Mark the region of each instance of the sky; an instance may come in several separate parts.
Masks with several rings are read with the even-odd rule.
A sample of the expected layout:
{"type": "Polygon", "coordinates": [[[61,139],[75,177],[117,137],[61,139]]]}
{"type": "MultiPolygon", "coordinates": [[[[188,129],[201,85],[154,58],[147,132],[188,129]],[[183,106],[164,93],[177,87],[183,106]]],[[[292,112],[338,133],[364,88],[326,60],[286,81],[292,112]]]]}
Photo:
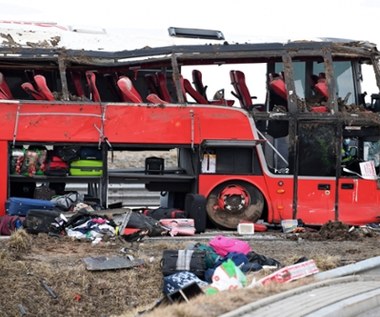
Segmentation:
{"type": "Polygon", "coordinates": [[[380,45],[379,19],[380,15],[380,0],[318,0],[314,1],[300,0],[273,0],[269,1],[245,0],[220,0],[216,1],[198,0],[187,1],[171,0],[139,0],[135,1],[109,0],[69,0],[63,1],[41,0],[0,0],[0,20],[56,22],[63,25],[84,26],[109,29],[116,28],[122,28],[126,31],[134,29],[154,29],[166,35],[168,26],[217,29],[222,31],[227,39],[232,41],[237,38],[268,40],[280,38],[285,39],[307,39],[315,37],[336,37],[370,41],[380,45]]]}

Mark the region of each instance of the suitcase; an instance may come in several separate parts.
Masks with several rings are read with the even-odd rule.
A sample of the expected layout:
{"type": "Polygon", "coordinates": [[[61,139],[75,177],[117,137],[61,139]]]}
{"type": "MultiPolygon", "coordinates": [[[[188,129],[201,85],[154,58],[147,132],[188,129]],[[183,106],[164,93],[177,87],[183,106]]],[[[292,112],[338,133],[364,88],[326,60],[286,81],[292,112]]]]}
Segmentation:
{"type": "Polygon", "coordinates": [[[164,160],[163,158],[155,157],[147,157],[145,160],[145,173],[148,174],[163,174],[164,168],[164,160]]]}
{"type": "Polygon", "coordinates": [[[101,160],[79,160],[71,162],[70,167],[70,175],[73,176],[102,176],[103,170],[103,161],[101,160]]]}
{"type": "Polygon", "coordinates": [[[82,146],[79,151],[79,156],[81,160],[102,160],[102,151],[96,147],[86,146],[82,146]]]}
{"type": "Polygon", "coordinates": [[[12,215],[26,216],[29,210],[34,209],[43,209],[50,210],[54,209],[55,205],[54,203],[49,200],[45,200],[29,198],[15,197],[10,197],[8,200],[7,205],[8,207],[7,214],[12,215]]]}
{"type": "Polygon", "coordinates": [[[182,271],[187,271],[191,272],[203,280],[206,268],[205,259],[205,251],[187,250],[163,250],[163,256],[161,262],[161,266],[163,275],[166,276],[182,271]]]}
{"type": "Polygon", "coordinates": [[[30,209],[27,214],[24,222],[24,226],[27,232],[32,234],[45,233],[49,233],[52,227],[52,223],[57,223],[55,219],[59,218],[61,212],[57,210],[48,210],[34,209],[30,209]]]}
{"type": "Polygon", "coordinates": [[[182,218],[170,218],[166,219],[160,219],[158,223],[164,227],[169,229],[169,234],[172,236],[180,235],[181,236],[189,236],[194,235],[196,230],[194,224],[194,219],[182,218]]]}
{"type": "Polygon", "coordinates": [[[202,195],[190,193],[188,193],[185,198],[185,211],[188,218],[190,218],[194,219],[195,223],[195,225],[196,233],[200,233],[205,231],[207,223],[206,200],[206,198],[202,195]]]}

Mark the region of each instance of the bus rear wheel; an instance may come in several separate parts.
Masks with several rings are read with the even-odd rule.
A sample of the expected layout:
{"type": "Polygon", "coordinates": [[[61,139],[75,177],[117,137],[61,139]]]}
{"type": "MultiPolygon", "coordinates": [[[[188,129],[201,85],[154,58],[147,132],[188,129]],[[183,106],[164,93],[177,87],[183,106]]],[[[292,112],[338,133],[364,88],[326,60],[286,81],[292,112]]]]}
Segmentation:
{"type": "Polygon", "coordinates": [[[217,227],[229,229],[236,229],[239,223],[243,221],[256,222],[260,217],[264,208],[264,198],[261,192],[253,185],[243,182],[229,182],[217,186],[210,194],[207,199],[207,213],[210,219],[217,227]]]}

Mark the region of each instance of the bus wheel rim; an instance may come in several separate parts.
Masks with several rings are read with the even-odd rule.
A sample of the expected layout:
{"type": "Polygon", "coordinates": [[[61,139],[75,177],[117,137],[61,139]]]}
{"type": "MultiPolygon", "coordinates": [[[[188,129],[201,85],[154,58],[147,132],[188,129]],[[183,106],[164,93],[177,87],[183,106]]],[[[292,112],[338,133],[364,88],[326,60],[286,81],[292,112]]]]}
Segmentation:
{"type": "Polygon", "coordinates": [[[250,196],[246,189],[241,186],[237,185],[229,185],[221,190],[218,196],[217,204],[220,209],[233,213],[239,213],[250,205],[250,196]]]}

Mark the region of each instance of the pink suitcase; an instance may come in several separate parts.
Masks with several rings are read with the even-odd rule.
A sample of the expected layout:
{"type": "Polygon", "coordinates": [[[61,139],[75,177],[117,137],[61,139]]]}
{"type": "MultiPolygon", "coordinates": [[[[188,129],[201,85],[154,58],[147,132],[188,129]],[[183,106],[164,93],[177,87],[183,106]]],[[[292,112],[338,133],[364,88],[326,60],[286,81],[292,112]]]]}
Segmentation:
{"type": "Polygon", "coordinates": [[[172,236],[178,235],[182,235],[186,236],[195,234],[195,228],[194,219],[186,218],[178,218],[174,219],[170,218],[172,219],[163,219],[159,220],[159,223],[163,226],[169,229],[169,234],[172,236]]]}

